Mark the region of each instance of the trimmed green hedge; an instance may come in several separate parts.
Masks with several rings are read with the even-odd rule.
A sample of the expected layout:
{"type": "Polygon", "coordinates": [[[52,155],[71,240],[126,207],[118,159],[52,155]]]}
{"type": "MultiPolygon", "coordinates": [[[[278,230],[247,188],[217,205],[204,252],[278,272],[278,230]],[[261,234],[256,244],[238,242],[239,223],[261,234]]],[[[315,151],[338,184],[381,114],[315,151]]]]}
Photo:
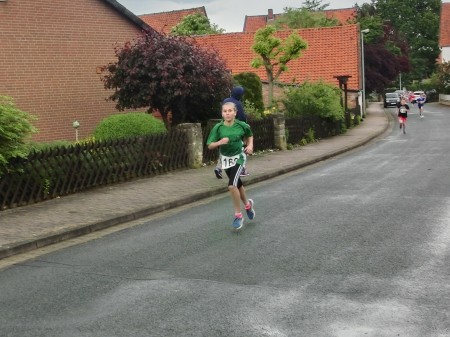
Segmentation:
{"type": "Polygon", "coordinates": [[[111,115],[100,122],[98,126],[94,129],[93,135],[95,140],[102,140],[115,139],[127,137],[150,135],[155,134],[159,134],[167,132],[166,128],[162,120],[156,118],[146,113],[140,112],[133,113],[127,113],[111,115]]]}

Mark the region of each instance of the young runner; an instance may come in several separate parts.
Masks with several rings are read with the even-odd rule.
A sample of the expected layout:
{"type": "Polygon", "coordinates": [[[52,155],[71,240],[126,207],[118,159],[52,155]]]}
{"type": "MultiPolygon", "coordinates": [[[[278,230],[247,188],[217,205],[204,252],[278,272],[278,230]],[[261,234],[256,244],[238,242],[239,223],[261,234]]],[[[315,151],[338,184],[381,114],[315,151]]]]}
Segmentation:
{"type": "MultiPolygon", "coordinates": [[[[237,112],[236,119],[241,121],[247,123],[247,117],[245,112],[244,107],[241,101],[245,91],[242,86],[236,86],[232,89],[230,97],[223,100],[222,104],[228,102],[233,102],[236,106],[237,112]]],[[[214,171],[215,174],[218,179],[222,179],[221,159],[219,159],[215,168],[214,171]]],[[[248,176],[249,174],[244,165],[243,169],[240,176],[248,176]]]]}
{"type": "Polygon", "coordinates": [[[207,144],[209,149],[214,149],[219,148],[222,167],[228,178],[228,187],[233,204],[234,210],[234,219],[232,225],[234,229],[241,229],[244,221],[241,209],[241,200],[244,205],[248,218],[252,221],[255,216],[254,203],[252,199],[247,199],[246,193],[240,175],[244,167],[246,155],[253,153],[253,134],[249,125],[236,119],[237,109],[235,104],[231,102],[226,102],[222,104],[222,114],[223,120],[215,125],[208,136],[207,144]],[[246,144],[244,149],[244,139],[246,144]]]}
{"type": "Polygon", "coordinates": [[[397,106],[398,111],[398,115],[400,127],[400,129],[404,129],[403,130],[404,135],[406,132],[406,128],[407,114],[409,110],[409,106],[404,98],[402,98],[400,102],[397,106]]]}
{"type": "Polygon", "coordinates": [[[423,113],[423,109],[426,99],[424,94],[421,94],[420,97],[417,98],[416,101],[418,105],[419,110],[420,118],[422,118],[424,117],[423,113]]]}

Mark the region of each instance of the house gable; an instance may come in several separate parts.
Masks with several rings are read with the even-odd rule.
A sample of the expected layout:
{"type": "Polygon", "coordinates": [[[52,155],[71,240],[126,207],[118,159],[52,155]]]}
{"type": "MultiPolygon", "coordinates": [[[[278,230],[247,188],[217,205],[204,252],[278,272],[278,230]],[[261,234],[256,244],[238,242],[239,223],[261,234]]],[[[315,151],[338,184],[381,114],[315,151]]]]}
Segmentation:
{"type": "Polygon", "coordinates": [[[136,26],[141,28],[142,30],[146,30],[151,29],[149,25],[141,19],[115,0],[103,0],[104,2],[113,8],[117,11],[125,18],[126,18],[136,25],[136,26]]]}
{"type": "Polygon", "coordinates": [[[90,136],[94,127],[105,117],[118,112],[115,107],[115,103],[106,101],[111,92],[105,90],[99,74],[100,67],[116,61],[114,50],[116,44],[121,45],[135,38],[150,27],[114,0],[57,0],[26,0],[22,1],[0,1],[0,30],[2,34],[2,55],[0,62],[2,77],[0,84],[0,95],[12,96],[18,108],[38,117],[34,124],[40,131],[33,138],[37,141],[48,141],[60,139],[75,140],[75,131],[71,124],[76,120],[80,122],[79,135],[81,139],[90,136]]]}
{"type": "MultiPolygon", "coordinates": [[[[298,59],[290,61],[287,65],[290,70],[280,75],[279,82],[286,83],[302,83],[306,81],[317,81],[321,80],[337,86],[338,82],[334,76],[341,75],[347,75],[351,76],[348,82],[348,89],[357,90],[361,89],[360,58],[359,25],[353,24],[342,26],[316,28],[296,30],[302,39],[308,42],[308,47],[298,59]]],[[[257,56],[251,48],[254,43],[254,33],[230,33],[194,37],[200,46],[216,50],[234,75],[243,72],[255,72],[263,81],[267,81],[267,76],[264,67],[256,69],[251,67],[250,62],[257,56]]],[[[284,39],[291,34],[294,30],[285,30],[276,32],[277,37],[284,39]]]]}
{"type": "Polygon", "coordinates": [[[186,16],[194,14],[199,13],[207,17],[206,10],[204,6],[202,7],[187,9],[156,13],[140,15],[139,18],[143,20],[147,24],[160,33],[169,34],[173,28],[183,20],[186,16]]]}

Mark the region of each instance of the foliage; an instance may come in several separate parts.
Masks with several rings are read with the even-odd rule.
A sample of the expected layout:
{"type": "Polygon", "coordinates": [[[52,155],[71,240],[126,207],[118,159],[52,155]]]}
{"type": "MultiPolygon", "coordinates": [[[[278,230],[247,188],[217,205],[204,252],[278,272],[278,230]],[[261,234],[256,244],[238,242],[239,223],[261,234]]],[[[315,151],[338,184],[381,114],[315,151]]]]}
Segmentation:
{"type": "Polygon", "coordinates": [[[283,15],[279,17],[275,20],[274,24],[277,29],[282,29],[286,28],[293,29],[297,29],[319,27],[330,27],[339,25],[339,21],[334,18],[328,18],[325,14],[321,12],[315,11],[305,8],[298,8],[300,9],[286,7],[284,11],[283,15]]]}
{"type": "Polygon", "coordinates": [[[197,13],[185,16],[182,21],[172,28],[171,33],[172,35],[185,36],[195,35],[210,34],[217,34],[224,33],[225,29],[221,29],[215,24],[211,24],[209,19],[204,15],[200,13],[197,13]]]}
{"type": "Polygon", "coordinates": [[[0,176],[12,169],[7,165],[12,158],[21,158],[26,157],[29,152],[29,146],[26,141],[30,135],[37,131],[35,127],[32,124],[34,117],[16,107],[12,98],[5,96],[0,96],[0,176]]]}
{"type": "Polygon", "coordinates": [[[310,143],[316,142],[315,133],[314,129],[313,128],[309,128],[308,131],[308,133],[306,137],[307,142],[310,143]]]}
{"type": "Polygon", "coordinates": [[[103,80],[105,88],[115,90],[109,99],[116,102],[116,108],[122,111],[127,108],[135,109],[148,108],[149,113],[154,110],[159,111],[167,128],[183,122],[200,122],[216,117],[223,97],[227,97],[231,86],[231,77],[224,62],[215,51],[206,50],[195,44],[194,40],[183,37],[161,35],[153,30],[137,39],[134,43],[128,42],[122,47],[115,47],[115,53],[118,61],[103,67],[103,80]],[[171,111],[172,115],[171,123],[168,117],[171,111]]]}
{"type": "Polygon", "coordinates": [[[236,85],[240,85],[245,88],[244,99],[248,101],[252,104],[254,109],[259,112],[262,112],[264,109],[263,97],[262,92],[262,84],[261,80],[257,74],[250,72],[245,72],[234,75],[233,77],[236,85]]]}
{"type": "Polygon", "coordinates": [[[48,142],[30,142],[30,149],[34,150],[35,151],[46,151],[54,148],[61,147],[67,147],[73,144],[72,142],[63,140],[54,140],[56,141],[48,142]]]}
{"type": "Polygon", "coordinates": [[[412,66],[410,75],[403,76],[404,81],[408,78],[421,80],[430,76],[435,69],[435,61],[440,53],[439,44],[439,24],[440,18],[441,0],[411,0],[407,1],[401,0],[377,0],[375,6],[378,15],[383,18],[386,22],[390,22],[395,30],[405,40],[409,46],[409,58],[412,66]]]}
{"type": "Polygon", "coordinates": [[[322,0],[304,0],[302,8],[304,8],[311,11],[322,11],[326,9],[329,5],[329,3],[323,4],[322,5],[322,0]]]}
{"type": "Polygon", "coordinates": [[[298,87],[287,89],[286,96],[282,101],[286,109],[286,116],[302,116],[315,115],[325,119],[340,121],[344,120],[344,111],[340,101],[341,97],[341,93],[340,89],[332,85],[321,82],[311,83],[313,82],[306,82],[298,87]]]}
{"type": "Polygon", "coordinates": [[[397,79],[399,73],[404,73],[410,70],[408,46],[403,36],[397,32],[390,22],[384,20],[378,13],[374,4],[365,4],[361,7],[356,6],[357,10],[357,14],[356,21],[360,23],[362,29],[369,29],[368,33],[364,34],[365,87],[367,92],[375,91],[381,93],[397,79]]]}
{"type": "Polygon", "coordinates": [[[117,139],[119,138],[157,134],[165,133],[166,129],[164,123],[160,120],[148,114],[136,112],[137,113],[128,113],[111,115],[102,120],[96,127],[93,133],[95,140],[101,140],[117,139]]]}
{"type": "Polygon", "coordinates": [[[434,82],[437,86],[437,90],[441,93],[444,94],[450,94],[450,62],[443,62],[443,63],[439,65],[434,78],[434,82]]]}
{"type": "Polygon", "coordinates": [[[264,66],[267,75],[268,85],[268,95],[269,105],[272,105],[273,101],[273,87],[274,83],[282,73],[288,71],[287,63],[301,56],[301,52],[307,48],[307,43],[299,36],[297,32],[294,32],[284,40],[280,39],[275,36],[276,28],[269,25],[257,31],[254,38],[255,42],[252,47],[253,51],[259,56],[251,61],[251,67],[257,68],[264,66]]]}
{"type": "Polygon", "coordinates": [[[390,52],[381,44],[374,44],[365,46],[365,75],[366,91],[368,92],[375,91],[381,94],[398,76],[400,63],[397,57],[390,52]]]}
{"type": "Polygon", "coordinates": [[[249,120],[258,120],[263,118],[264,116],[263,111],[256,108],[253,102],[249,101],[250,100],[245,99],[243,103],[244,109],[245,112],[249,120]]]}

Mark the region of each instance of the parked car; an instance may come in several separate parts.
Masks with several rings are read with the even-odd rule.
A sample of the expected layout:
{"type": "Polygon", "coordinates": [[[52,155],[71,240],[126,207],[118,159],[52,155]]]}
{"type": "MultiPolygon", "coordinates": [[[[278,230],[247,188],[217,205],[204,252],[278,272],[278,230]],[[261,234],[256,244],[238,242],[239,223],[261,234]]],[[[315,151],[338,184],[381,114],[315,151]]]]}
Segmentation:
{"type": "Polygon", "coordinates": [[[396,106],[398,105],[396,104],[400,102],[400,96],[398,93],[394,92],[390,93],[386,93],[385,95],[384,102],[384,107],[396,106]]]}

